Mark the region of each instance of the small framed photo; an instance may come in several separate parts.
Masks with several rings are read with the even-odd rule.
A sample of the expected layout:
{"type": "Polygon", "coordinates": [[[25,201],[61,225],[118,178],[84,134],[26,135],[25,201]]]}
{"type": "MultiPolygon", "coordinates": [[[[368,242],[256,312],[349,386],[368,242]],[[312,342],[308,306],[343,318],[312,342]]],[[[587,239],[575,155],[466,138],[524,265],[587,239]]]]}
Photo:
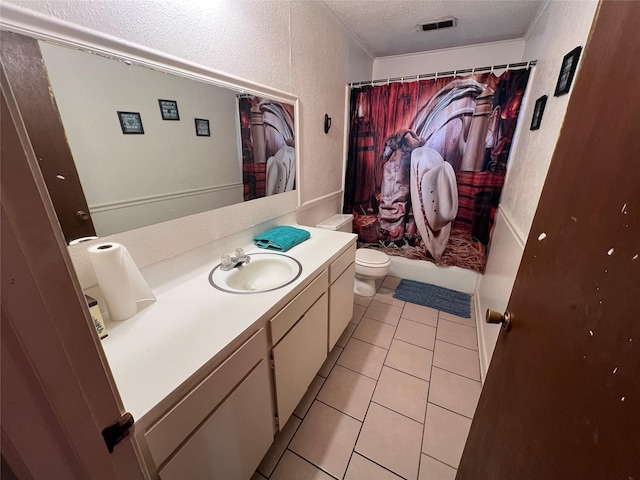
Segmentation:
{"type": "Polygon", "coordinates": [[[144,131],[141,119],[141,116],[139,112],[126,112],[118,111],[117,113],[118,115],[123,134],[144,134],[144,131]]]}
{"type": "Polygon", "coordinates": [[[568,93],[570,89],[576,70],[581,53],[582,47],[579,46],[564,56],[554,95],[555,96],[559,96],[568,93]]]}
{"type": "Polygon", "coordinates": [[[536,100],[533,114],[531,122],[530,130],[536,130],[540,128],[541,123],[544,110],[546,105],[547,99],[547,95],[543,95],[536,100]]]}
{"type": "Polygon", "coordinates": [[[209,120],[205,119],[203,119],[195,118],[195,122],[196,134],[198,136],[210,136],[209,120]]]}
{"type": "Polygon", "coordinates": [[[162,117],[163,120],[180,120],[179,115],[178,109],[176,101],[172,100],[158,99],[162,117]]]}

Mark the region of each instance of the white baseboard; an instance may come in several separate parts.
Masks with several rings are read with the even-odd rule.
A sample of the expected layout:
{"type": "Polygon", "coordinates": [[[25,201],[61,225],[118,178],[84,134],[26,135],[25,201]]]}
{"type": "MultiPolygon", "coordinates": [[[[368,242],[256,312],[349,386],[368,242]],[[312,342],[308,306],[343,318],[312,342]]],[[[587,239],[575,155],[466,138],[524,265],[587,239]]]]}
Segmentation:
{"type": "Polygon", "coordinates": [[[485,380],[491,357],[491,355],[487,349],[487,343],[485,339],[485,314],[481,310],[479,296],[475,293],[473,296],[474,312],[476,326],[480,365],[481,380],[483,384],[485,380]]]}

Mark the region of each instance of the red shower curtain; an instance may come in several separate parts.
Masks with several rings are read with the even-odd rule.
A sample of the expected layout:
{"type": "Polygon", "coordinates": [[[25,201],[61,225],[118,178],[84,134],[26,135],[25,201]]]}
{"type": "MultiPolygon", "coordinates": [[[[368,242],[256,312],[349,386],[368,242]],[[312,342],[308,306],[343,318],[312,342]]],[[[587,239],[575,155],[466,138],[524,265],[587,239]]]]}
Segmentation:
{"type": "Polygon", "coordinates": [[[350,137],[345,192],[344,213],[354,213],[354,229],[358,234],[361,245],[380,248],[389,254],[433,261],[438,264],[461,266],[481,272],[485,269],[487,249],[505,175],[508,157],[522,99],[529,76],[529,70],[510,70],[498,76],[491,73],[352,88],[350,104],[350,137]]]}

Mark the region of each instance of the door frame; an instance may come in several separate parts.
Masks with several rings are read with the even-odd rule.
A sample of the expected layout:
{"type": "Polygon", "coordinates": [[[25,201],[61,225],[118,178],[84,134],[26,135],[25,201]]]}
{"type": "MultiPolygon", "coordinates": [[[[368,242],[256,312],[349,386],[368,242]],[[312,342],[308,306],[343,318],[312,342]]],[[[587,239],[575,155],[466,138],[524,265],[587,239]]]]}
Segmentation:
{"type": "Polygon", "coordinates": [[[2,68],[0,82],[2,94],[1,190],[2,218],[2,387],[3,397],[2,420],[2,454],[8,465],[19,478],[40,478],[44,476],[64,478],[147,478],[137,443],[131,434],[109,454],[102,435],[103,429],[119,420],[125,411],[73,267],[66,244],[15,99],[2,68]]]}

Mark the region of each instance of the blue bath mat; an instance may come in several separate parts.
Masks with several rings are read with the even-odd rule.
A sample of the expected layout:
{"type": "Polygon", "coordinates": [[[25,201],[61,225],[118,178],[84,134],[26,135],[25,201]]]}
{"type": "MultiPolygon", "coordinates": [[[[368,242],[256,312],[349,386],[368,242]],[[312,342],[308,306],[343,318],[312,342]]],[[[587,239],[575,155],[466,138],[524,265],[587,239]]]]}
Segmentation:
{"type": "Polygon", "coordinates": [[[470,318],[470,308],[471,296],[468,294],[449,289],[415,281],[402,279],[395,291],[394,298],[412,303],[429,307],[461,317],[470,318]]]}

